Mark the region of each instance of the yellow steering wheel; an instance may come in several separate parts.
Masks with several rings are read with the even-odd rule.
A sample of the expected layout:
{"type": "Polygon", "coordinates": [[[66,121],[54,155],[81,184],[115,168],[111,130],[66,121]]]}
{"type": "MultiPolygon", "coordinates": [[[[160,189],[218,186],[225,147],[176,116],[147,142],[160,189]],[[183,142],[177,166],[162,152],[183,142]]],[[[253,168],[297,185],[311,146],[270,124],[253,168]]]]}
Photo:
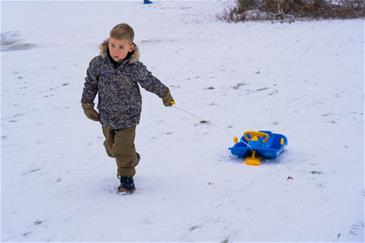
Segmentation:
{"type": "Polygon", "coordinates": [[[269,138],[269,135],[265,133],[256,131],[248,131],[244,132],[244,137],[246,140],[247,141],[251,141],[255,136],[260,138],[260,140],[261,138],[263,143],[267,142],[269,138]]]}

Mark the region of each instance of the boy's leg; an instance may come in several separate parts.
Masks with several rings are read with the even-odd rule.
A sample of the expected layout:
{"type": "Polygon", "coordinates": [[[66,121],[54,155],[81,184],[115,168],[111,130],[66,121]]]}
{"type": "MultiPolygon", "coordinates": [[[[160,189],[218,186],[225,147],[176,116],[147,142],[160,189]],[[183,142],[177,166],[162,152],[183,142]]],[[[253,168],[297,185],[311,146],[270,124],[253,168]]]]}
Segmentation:
{"type": "Polygon", "coordinates": [[[130,127],[132,128],[122,129],[115,132],[114,139],[114,143],[111,149],[112,153],[116,159],[118,170],[118,176],[133,177],[135,174],[135,166],[138,164],[137,159],[134,141],[135,139],[135,131],[136,127],[130,127]]]}
{"type": "Polygon", "coordinates": [[[105,138],[105,140],[103,144],[108,155],[109,156],[115,158],[114,154],[112,152],[112,147],[114,143],[115,132],[112,130],[106,127],[102,126],[103,133],[105,138]]]}

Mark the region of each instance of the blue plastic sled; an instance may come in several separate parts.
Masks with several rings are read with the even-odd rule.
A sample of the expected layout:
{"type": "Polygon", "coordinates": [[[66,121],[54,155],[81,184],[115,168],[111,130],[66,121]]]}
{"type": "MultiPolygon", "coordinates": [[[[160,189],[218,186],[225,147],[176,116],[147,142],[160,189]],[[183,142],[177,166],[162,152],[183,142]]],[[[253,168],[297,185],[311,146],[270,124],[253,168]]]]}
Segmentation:
{"type": "Polygon", "coordinates": [[[246,157],[251,155],[251,151],[255,150],[257,156],[269,159],[273,159],[279,156],[284,150],[288,143],[287,139],[284,135],[280,134],[273,133],[270,131],[250,131],[244,133],[239,142],[236,136],[234,146],[229,149],[233,155],[240,157],[246,157]]]}

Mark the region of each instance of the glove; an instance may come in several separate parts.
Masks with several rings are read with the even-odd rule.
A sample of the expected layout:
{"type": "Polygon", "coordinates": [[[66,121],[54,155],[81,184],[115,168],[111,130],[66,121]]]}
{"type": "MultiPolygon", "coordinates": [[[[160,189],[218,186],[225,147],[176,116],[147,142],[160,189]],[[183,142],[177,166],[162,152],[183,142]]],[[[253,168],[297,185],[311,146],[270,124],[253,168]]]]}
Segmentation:
{"type": "Polygon", "coordinates": [[[82,103],[82,107],[86,116],[90,119],[94,121],[99,121],[100,119],[100,117],[98,113],[94,108],[94,103],[82,103]]]}
{"type": "Polygon", "coordinates": [[[166,92],[164,97],[162,99],[163,103],[166,107],[173,106],[171,105],[175,104],[175,102],[168,88],[167,91],[168,92],[166,92]]]}

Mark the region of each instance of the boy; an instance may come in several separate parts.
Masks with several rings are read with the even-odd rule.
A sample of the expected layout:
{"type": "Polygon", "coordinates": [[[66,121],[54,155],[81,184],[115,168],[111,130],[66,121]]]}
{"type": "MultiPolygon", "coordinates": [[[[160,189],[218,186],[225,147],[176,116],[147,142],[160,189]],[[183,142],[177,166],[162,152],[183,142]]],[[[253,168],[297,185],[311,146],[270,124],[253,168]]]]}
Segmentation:
{"type": "Polygon", "coordinates": [[[156,94],[161,98],[165,106],[172,106],[174,101],[168,88],[149,72],[143,64],[139,61],[139,52],[137,47],[134,43],[134,30],[128,25],[123,23],[115,26],[110,32],[110,37],[100,45],[100,55],[92,59],[87,70],[81,101],[85,115],[90,119],[96,121],[100,121],[105,138],[104,145],[108,155],[116,159],[117,167],[117,175],[121,182],[117,192],[123,192],[132,193],[135,189],[133,178],[135,174],[135,166],[139,163],[140,155],[136,152],[134,143],[136,126],[140,120],[141,108],[142,104],[141,95],[138,84],[139,84],[145,89],[156,94]],[[97,106],[99,113],[94,109],[94,100],[98,93],[98,104],[97,106]]]}

